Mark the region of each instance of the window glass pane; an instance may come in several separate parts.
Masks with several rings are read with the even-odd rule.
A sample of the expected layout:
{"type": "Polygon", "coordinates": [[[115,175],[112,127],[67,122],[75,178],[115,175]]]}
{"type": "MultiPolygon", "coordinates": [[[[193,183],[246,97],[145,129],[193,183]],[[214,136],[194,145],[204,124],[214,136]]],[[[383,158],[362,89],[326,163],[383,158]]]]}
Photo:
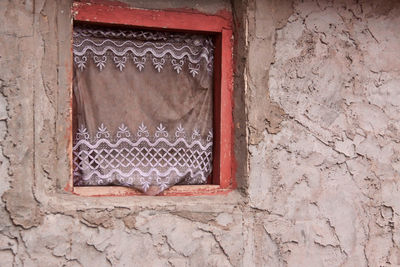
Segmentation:
{"type": "Polygon", "coordinates": [[[74,186],[105,185],[120,185],[137,188],[147,194],[156,194],[175,184],[204,184],[212,170],[212,123],[213,47],[212,36],[183,33],[147,31],[127,29],[91,27],[79,25],[74,28],[73,52],[74,56],[74,139],[73,154],[74,186]]]}

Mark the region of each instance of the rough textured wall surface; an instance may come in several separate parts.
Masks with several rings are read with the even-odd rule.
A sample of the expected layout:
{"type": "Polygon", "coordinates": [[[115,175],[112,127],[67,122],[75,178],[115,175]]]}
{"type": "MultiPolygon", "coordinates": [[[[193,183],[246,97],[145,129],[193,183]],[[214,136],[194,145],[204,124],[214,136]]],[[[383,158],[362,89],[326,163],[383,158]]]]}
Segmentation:
{"type": "Polygon", "coordinates": [[[268,79],[269,97],[282,111],[284,118],[277,133],[272,135],[266,126],[262,140],[255,144],[250,144],[249,186],[250,206],[267,212],[255,214],[263,235],[258,242],[265,252],[262,263],[266,265],[287,264],[291,266],[383,266],[400,264],[400,115],[400,1],[296,1],[293,5],[293,12],[283,27],[276,29],[274,37],[274,58],[271,62],[268,79]]]}
{"type": "Polygon", "coordinates": [[[120,197],[86,198],[67,194],[64,189],[69,179],[68,148],[71,67],[70,48],[71,31],[70,1],[0,1],[0,4],[0,216],[0,266],[283,266],[377,266],[400,265],[400,3],[396,1],[280,1],[276,0],[220,1],[122,1],[129,5],[142,8],[192,8],[212,14],[222,9],[233,10],[235,28],[235,126],[238,190],[226,196],[180,197],[120,197]]]}

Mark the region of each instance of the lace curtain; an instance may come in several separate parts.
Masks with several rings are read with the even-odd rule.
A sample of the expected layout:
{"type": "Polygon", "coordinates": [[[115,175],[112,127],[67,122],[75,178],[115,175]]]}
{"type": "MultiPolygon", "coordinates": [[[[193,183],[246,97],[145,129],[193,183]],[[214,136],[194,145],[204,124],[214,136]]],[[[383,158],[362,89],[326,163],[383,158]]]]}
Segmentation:
{"type": "Polygon", "coordinates": [[[213,44],[211,36],[183,33],[144,31],[110,28],[99,28],[76,26],[73,32],[74,79],[73,87],[74,99],[74,122],[73,173],[75,186],[121,185],[136,188],[149,195],[154,195],[176,184],[205,184],[212,170],[212,90],[213,44]]]}

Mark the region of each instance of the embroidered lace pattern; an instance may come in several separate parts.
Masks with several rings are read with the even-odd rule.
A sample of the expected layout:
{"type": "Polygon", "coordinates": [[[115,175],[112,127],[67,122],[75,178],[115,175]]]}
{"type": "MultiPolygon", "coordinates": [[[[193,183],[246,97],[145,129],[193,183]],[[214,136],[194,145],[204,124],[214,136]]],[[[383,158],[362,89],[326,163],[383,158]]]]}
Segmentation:
{"type": "Polygon", "coordinates": [[[207,136],[201,136],[199,130],[195,129],[190,134],[180,125],[173,131],[167,131],[167,127],[161,124],[152,132],[142,123],[134,134],[123,124],[119,127],[115,134],[111,134],[109,130],[102,124],[98,127],[98,131],[91,135],[85,126],[81,126],[76,133],[73,149],[74,161],[74,182],[76,186],[89,185],[120,185],[138,188],[145,192],[151,187],[157,187],[159,192],[177,183],[192,184],[203,184],[212,171],[212,129],[207,136]]]}
{"type": "Polygon", "coordinates": [[[103,28],[99,29],[84,27],[75,27],[73,35],[73,46],[74,62],[77,68],[82,71],[87,68],[88,60],[92,61],[100,71],[110,64],[115,66],[119,71],[123,71],[126,67],[129,61],[134,64],[137,70],[141,71],[146,67],[153,67],[157,72],[161,72],[166,64],[170,64],[178,75],[185,67],[193,77],[204,71],[210,74],[212,73],[214,48],[212,37],[203,35],[134,30],[106,29],[103,28]]]}

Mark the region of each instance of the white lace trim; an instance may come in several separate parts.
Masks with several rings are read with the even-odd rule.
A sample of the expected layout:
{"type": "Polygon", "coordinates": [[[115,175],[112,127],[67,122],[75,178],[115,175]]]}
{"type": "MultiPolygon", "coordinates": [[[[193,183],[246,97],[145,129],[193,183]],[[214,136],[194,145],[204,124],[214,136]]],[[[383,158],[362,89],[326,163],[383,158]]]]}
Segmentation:
{"type": "Polygon", "coordinates": [[[163,32],[154,32],[113,30],[89,29],[76,27],[74,30],[73,52],[75,65],[82,71],[87,67],[88,58],[91,58],[99,70],[103,70],[109,61],[113,61],[117,69],[123,71],[128,60],[132,60],[138,70],[142,71],[148,62],[146,58],[151,55],[151,62],[154,68],[159,72],[163,69],[164,65],[168,60],[175,70],[179,75],[187,61],[190,74],[194,77],[199,74],[202,65],[207,72],[212,73],[214,48],[211,37],[198,35],[182,34],[178,34],[163,32]]]}
{"type": "Polygon", "coordinates": [[[77,131],[73,148],[74,179],[75,185],[94,185],[117,184],[136,187],[146,192],[150,186],[157,186],[161,191],[175,184],[183,181],[187,184],[203,184],[212,171],[212,129],[206,137],[202,137],[198,129],[187,135],[182,125],[178,126],[173,134],[169,134],[165,126],[161,123],[156,129],[152,136],[143,122],[134,135],[123,123],[113,137],[103,123],[98,127],[98,131],[92,137],[83,125],[77,131]]]}
{"type": "Polygon", "coordinates": [[[74,26],[74,30],[73,35],[74,38],[80,37],[87,38],[85,37],[100,38],[125,39],[132,39],[146,41],[168,41],[173,42],[180,43],[184,42],[194,46],[206,45],[210,43],[210,38],[204,38],[204,35],[200,35],[185,33],[180,33],[165,31],[147,31],[132,29],[126,30],[128,29],[104,28],[97,28],[86,26],[74,26]]]}

